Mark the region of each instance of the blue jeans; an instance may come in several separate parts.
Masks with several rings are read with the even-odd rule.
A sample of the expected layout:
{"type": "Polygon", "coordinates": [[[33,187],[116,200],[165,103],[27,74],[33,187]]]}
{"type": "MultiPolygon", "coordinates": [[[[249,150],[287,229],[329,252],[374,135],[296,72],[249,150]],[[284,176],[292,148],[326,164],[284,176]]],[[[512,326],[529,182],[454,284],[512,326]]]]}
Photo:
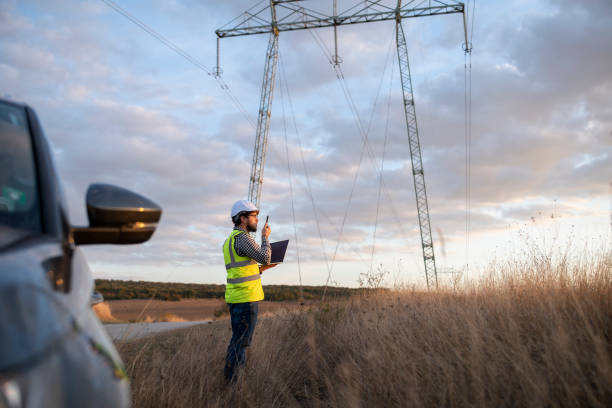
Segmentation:
{"type": "Polygon", "coordinates": [[[258,302],[240,303],[228,304],[231,318],[232,336],[228,346],[224,370],[224,374],[226,381],[235,381],[237,368],[244,366],[246,359],[246,348],[250,345],[257,320],[258,310],[258,302]]]}

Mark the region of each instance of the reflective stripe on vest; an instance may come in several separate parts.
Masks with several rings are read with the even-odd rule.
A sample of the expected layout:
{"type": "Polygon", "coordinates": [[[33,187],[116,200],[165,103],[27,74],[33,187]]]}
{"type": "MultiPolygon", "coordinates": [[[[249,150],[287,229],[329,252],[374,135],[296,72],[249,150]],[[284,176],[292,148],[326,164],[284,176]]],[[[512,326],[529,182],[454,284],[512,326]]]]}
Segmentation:
{"type": "Polygon", "coordinates": [[[255,274],[257,275],[252,275],[244,277],[231,279],[227,278],[227,283],[235,284],[240,283],[256,280],[260,279],[261,278],[261,274],[255,274]]]}

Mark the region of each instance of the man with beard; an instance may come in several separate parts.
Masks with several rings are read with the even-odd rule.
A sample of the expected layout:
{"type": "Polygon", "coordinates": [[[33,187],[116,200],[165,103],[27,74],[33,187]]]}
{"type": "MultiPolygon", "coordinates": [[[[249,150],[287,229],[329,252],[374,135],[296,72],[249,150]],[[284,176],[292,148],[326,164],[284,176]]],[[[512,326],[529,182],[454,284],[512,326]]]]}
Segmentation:
{"type": "Polygon", "coordinates": [[[228,384],[236,381],[236,372],[238,367],[244,366],[246,359],[246,348],[250,345],[257,320],[258,310],[258,302],[264,299],[264,295],[261,280],[261,274],[264,270],[276,265],[270,265],[271,255],[271,248],[268,238],[271,231],[267,221],[262,230],[260,247],[249,233],[257,231],[259,210],[251,202],[244,200],[239,200],[232,206],[231,217],[235,227],[223,245],[223,251],[227,277],[225,299],[228,304],[231,318],[232,336],[228,346],[224,370],[225,379],[228,384]]]}

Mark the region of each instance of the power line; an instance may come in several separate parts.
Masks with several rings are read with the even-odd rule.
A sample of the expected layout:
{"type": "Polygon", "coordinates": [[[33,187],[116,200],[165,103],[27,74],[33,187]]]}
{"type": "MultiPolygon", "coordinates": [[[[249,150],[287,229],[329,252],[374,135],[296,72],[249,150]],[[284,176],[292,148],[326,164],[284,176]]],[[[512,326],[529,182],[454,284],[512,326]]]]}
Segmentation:
{"type": "Polygon", "coordinates": [[[470,252],[471,228],[471,162],[472,116],[472,50],[475,6],[475,0],[473,0],[471,17],[469,14],[469,4],[467,9],[469,20],[471,25],[469,41],[465,48],[464,61],[464,100],[465,110],[464,114],[465,148],[465,248],[465,271],[469,274],[470,252]]]}
{"type": "Polygon", "coordinates": [[[333,67],[338,81],[341,87],[355,121],[366,146],[366,151],[373,163],[377,176],[379,176],[382,183],[383,190],[388,200],[391,211],[399,227],[401,233],[407,241],[407,237],[402,220],[399,216],[392,197],[388,190],[384,179],[378,166],[375,155],[368,140],[367,134],[364,133],[361,124],[361,120],[357,109],[352,98],[351,93],[340,66],[334,63],[329,50],[324,43],[318,36],[317,32],[309,29],[309,32],[313,37],[323,53],[333,67]]]}
{"type": "MultiPolygon", "coordinates": [[[[328,272],[330,267],[325,250],[323,236],[321,231],[319,219],[316,206],[314,200],[309,174],[304,159],[301,138],[299,134],[290,92],[286,80],[285,81],[285,87],[287,92],[289,105],[293,120],[294,129],[296,133],[300,155],[306,178],[308,194],[313,210],[313,214],[315,218],[318,234],[320,239],[322,252],[328,272]]],[[[284,70],[284,64],[279,55],[280,63],[281,78],[286,78],[286,74],[284,70]]]]}
{"type": "Polygon", "coordinates": [[[300,302],[303,302],[303,296],[302,279],[300,257],[297,229],[295,214],[295,210],[293,188],[292,175],[288,145],[287,128],[285,110],[285,99],[284,90],[282,84],[282,70],[279,76],[279,80],[281,83],[280,89],[281,93],[281,103],[283,120],[282,120],[285,148],[287,167],[288,172],[291,202],[291,212],[292,216],[297,260],[299,282],[300,298],[300,302]]]}
{"type": "MultiPolygon", "coordinates": [[[[360,168],[362,163],[364,152],[368,145],[368,135],[370,134],[371,126],[382,86],[389,61],[389,57],[391,54],[392,42],[391,42],[385,59],[385,63],[378,88],[375,96],[374,103],[367,128],[364,132],[362,125],[362,121],[349,89],[339,66],[338,67],[343,80],[341,82],[343,91],[348,101],[357,123],[359,129],[363,136],[363,144],[358,167],[357,167],[354,178],[344,216],[340,233],[342,234],[350,205],[351,205],[353,195],[360,168]]],[[[332,267],[335,260],[341,237],[340,236],[337,243],[334,255],[332,259],[332,267]]],[[[379,173],[379,181],[382,186],[382,169],[379,173]]],[[[372,160],[375,161],[376,159],[372,152],[372,160]]]]}
{"type": "Polygon", "coordinates": [[[195,58],[158,32],[131,14],[113,1],[111,0],[100,0],[154,38],[199,69],[203,71],[208,75],[213,77],[235,106],[240,111],[244,117],[251,125],[254,129],[256,126],[256,122],[250,115],[239,100],[231,91],[228,84],[223,81],[220,77],[214,75],[212,71],[206,66],[195,58]]]}
{"type": "MultiPolygon", "coordinates": [[[[283,57],[279,50],[279,78],[281,89],[281,98],[283,98],[282,106],[283,116],[285,111],[284,98],[287,94],[289,107],[291,113],[293,125],[297,140],[299,151],[307,185],[305,187],[297,180],[299,186],[305,193],[310,200],[321,245],[321,250],[328,272],[327,285],[331,279],[332,265],[327,258],[321,226],[320,215],[324,218],[330,226],[334,226],[331,221],[330,217],[321,209],[317,207],[312,189],[308,168],[304,159],[302,142],[298,128],[290,90],[288,84],[287,76],[283,57]]],[[[362,258],[360,250],[355,250],[349,246],[346,248],[368,268],[368,261],[362,258]]],[[[342,242],[342,226],[339,230],[336,226],[335,231],[339,236],[339,242],[342,242]]],[[[280,153],[274,149],[274,145],[270,145],[273,153],[280,158],[280,153]]],[[[293,172],[291,172],[291,176],[293,179],[293,172]]],[[[286,160],[290,160],[288,156],[286,160]]]]}
{"type": "Polygon", "coordinates": [[[331,266],[328,270],[328,274],[322,299],[324,299],[329,282],[331,278],[331,273],[337,255],[348,213],[351,204],[359,173],[363,160],[365,151],[369,153],[375,168],[380,176],[379,180],[382,184],[382,171],[378,170],[375,156],[369,144],[368,139],[374,114],[387,67],[391,48],[390,45],[385,64],[375,99],[373,108],[369,119],[367,128],[364,130],[362,120],[342,71],[340,65],[334,62],[329,51],[322,40],[318,37],[316,33],[309,31],[313,36],[325,55],[333,66],[340,85],[357,125],[359,132],[362,136],[363,140],[360,156],[357,168],[354,175],[353,181],[344,213],[338,238],[331,262],[331,266]]]}
{"type": "Polygon", "coordinates": [[[111,0],[100,0],[125,17],[140,28],[150,35],[197,67],[205,72],[209,75],[213,75],[208,68],[178,46],[144,23],[135,17],[111,0]]]}
{"type": "MultiPolygon", "coordinates": [[[[262,138],[264,147],[262,157],[265,157],[265,148],[269,132],[270,106],[273,91],[278,49],[278,36],[281,31],[287,31],[329,27],[335,28],[340,25],[392,20],[396,22],[396,42],[401,75],[402,93],[411,157],[418,216],[427,282],[429,288],[430,273],[436,273],[423,168],[414,101],[406,41],[401,22],[402,18],[407,18],[459,13],[463,14],[466,49],[469,48],[465,11],[463,3],[447,4],[439,2],[426,6],[412,2],[402,8],[400,1],[397,8],[388,7],[380,4],[382,0],[373,0],[365,2],[365,6],[352,15],[330,16],[293,5],[295,0],[271,1],[269,6],[256,15],[249,15],[233,28],[216,30],[218,39],[226,37],[270,33],[270,40],[268,48],[255,146],[258,150],[262,138]],[[270,21],[259,15],[264,10],[271,10],[270,21]],[[285,11],[280,20],[277,19],[277,6],[285,11]]],[[[364,130],[355,104],[338,63],[337,52],[333,59],[338,78],[357,123],[363,141],[362,158],[364,149],[371,155],[377,173],[381,173],[374,155],[368,141],[368,134],[364,130]]],[[[260,160],[254,155],[249,192],[256,186],[256,196],[258,201],[263,177],[264,159],[260,160]],[[261,177],[254,177],[257,173],[261,177]]],[[[342,227],[339,242],[342,236],[342,227]]]]}
{"type": "MultiPolygon", "coordinates": [[[[334,262],[337,255],[338,247],[342,239],[342,235],[348,212],[352,199],[357,178],[362,163],[364,150],[367,152],[372,161],[377,175],[379,179],[379,185],[385,192],[389,200],[389,204],[402,234],[405,238],[406,236],[401,219],[397,214],[392,198],[386,188],[383,176],[383,169],[378,167],[376,157],[369,142],[368,136],[373,118],[373,111],[368,124],[368,128],[364,130],[362,120],[343,73],[340,65],[335,63],[330,51],[325,44],[319,37],[316,31],[308,30],[323,53],[335,70],[337,78],[355,121],[363,141],[359,162],[355,175],[349,196],[347,207],[346,207],[334,253],[331,262],[331,266],[328,270],[328,277],[325,285],[326,289],[330,279],[334,262]]],[[[392,42],[391,41],[382,76],[375,99],[377,103],[384,75],[387,69],[392,42]]],[[[369,268],[371,269],[373,254],[372,250],[369,268]]],[[[377,208],[377,218],[379,209],[377,208]]]]}
{"type": "MultiPolygon", "coordinates": [[[[475,0],[473,0],[472,8],[471,21],[471,25],[470,38],[470,42],[473,42],[473,32],[474,28],[475,12],[475,0]]],[[[469,10],[468,11],[469,13],[469,10]]]]}
{"type": "Polygon", "coordinates": [[[385,157],[388,139],[388,134],[390,117],[391,101],[391,91],[393,83],[393,71],[394,65],[392,65],[391,73],[389,79],[389,90],[387,104],[387,113],[386,117],[385,126],[383,148],[381,164],[381,173],[379,179],[379,186],[377,196],[377,200],[376,215],[373,233],[372,244],[371,256],[370,263],[370,273],[372,273],[376,239],[377,230],[379,218],[380,205],[380,201],[382,188],[382,177],[384,170],[385,157]]]}
{"type": "MultiPolygon", "coordinates": [[[[298,128],[290,90],[288,84],[284,61],[282,54],[279,49],[279,68],[280,66],[279,76],[280,86],[284,87],[284,93],[281,93],[281,97],[288,96],[288,102],[291,113],[293,127],[296,137],[302,164],[306,180],[306,185],[298,178],[293,179],[296,184],[309,199],[312,205],[313,212],[321,244],[321,248],[324,260],[329,269],[329,265],[326,256],[323,236],[320,226],[322,217],[327,224],[334,228],[334,232],[339,232],[339,227],[332,223],[330,216],[316,204],[308,170],[303,154],[304,150],[298,128]]],[[[274,144],[270,144],[269,147],[273,156],[282,162],[284,162],[283,156],[280,152],[276,150],[274,144]]],[[[367,266],[367,261],[361,257],[361,253],[348,245],[347,248],[360,261],[367,266]]],[[[292,175],[295,176],[295,172],[292,171],[292,175]]]]}

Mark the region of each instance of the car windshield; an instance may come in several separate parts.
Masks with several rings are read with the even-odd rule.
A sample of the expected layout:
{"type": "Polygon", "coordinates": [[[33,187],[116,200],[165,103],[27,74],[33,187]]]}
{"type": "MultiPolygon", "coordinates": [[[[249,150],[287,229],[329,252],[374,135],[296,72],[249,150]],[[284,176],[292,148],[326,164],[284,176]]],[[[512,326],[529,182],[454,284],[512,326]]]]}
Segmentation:
{"type": "Polygon", "coordinates": [[[41,231],[41,224],[40,208],[37,190],[36,170],[30,132],[25,108],[0,101],[0,245],[5,245],[27,231],[41,231]]]}

